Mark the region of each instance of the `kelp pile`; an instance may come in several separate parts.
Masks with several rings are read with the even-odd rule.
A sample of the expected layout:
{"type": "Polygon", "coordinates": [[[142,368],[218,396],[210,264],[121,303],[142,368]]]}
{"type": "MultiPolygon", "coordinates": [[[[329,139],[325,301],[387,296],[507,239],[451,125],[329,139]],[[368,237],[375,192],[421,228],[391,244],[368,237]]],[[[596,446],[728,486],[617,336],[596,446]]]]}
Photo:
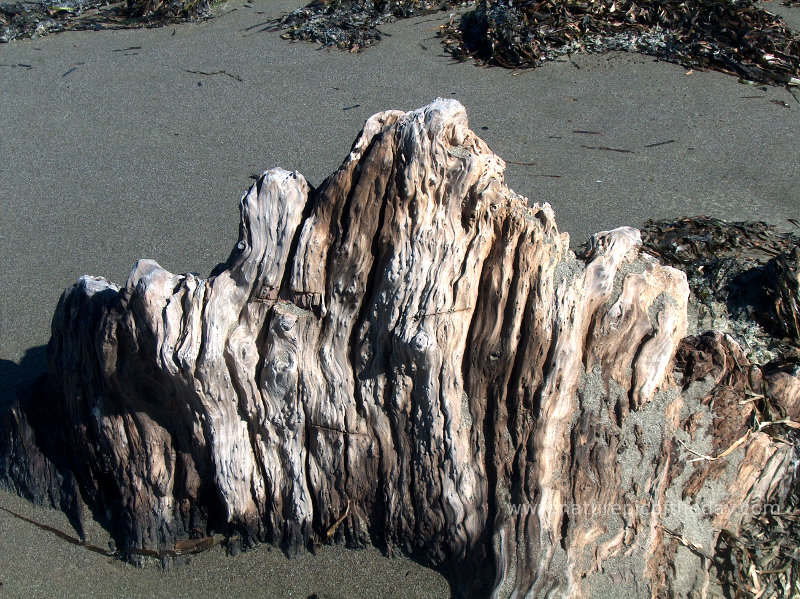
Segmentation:
{"type": "Polygon", "coordinates": [[[530,68],[561,56],[583,51],[598,52],[613,50],[637,51],[694,68],[719,70],[753,81],[774,84],[800,84],[800,36],[789,29],[781,19],[757,7],[753,0],[468,0],[316,0],[276,22],[276,28],[285,29],[284,37],[297,40],[315,41],[327,46],[356,50],[373,45],[381,38],[378,25],[397,19],[460,6],[476,8],[440,28],[446,50],[461,61],[473,56],[479,62],[511,68],[530,68]]]}
{"type": "Polygon", "coordinates": [[[130,28],[146,26],[159,26],[182,21],[202,19],[210,15],[210,0],[125,0],[121,1],[97,0],[74,0],[54,1],[42,0],[36,3],[27,2],[5,3],[0,4],[0,42],[8,42],[16,38],[37,37],[49,33],[70,30],[89,30],[130,28]]]}
{"type": "Polygon", "coordinates": [[[727,596],[737,599],[796,599],[800,594],[800,424],[787,419],[778,406],[783,402],[773,401],[768,386],[761,384],[766,376],[773,377],[783,372],[796,375],[800,372],[800,282],[800,235],[780,231],[762,222],[729,222],[706,217],[646,222],[642,230],[644,248],[668,264],[687,272],[690,288],[690,306],[698,316],[697,331],[718,328],[734,337],[744,349],[752,366],[742,364],[745,379],[742,402],[753,402],[750,430],[766,432],[779,441],[791,444],[794,449],[794,475],[783,480],[772,491],[764,506],[754,506],[752,517],[744,521],[739,532],[723,531],[715,549],[713,563],[718,579],[727,586],[727,596]],[[761,376],[755,376],[753,368],[760,370],[761,376]]]}
{"type": "Polygon", "coordinates": [[[466,3],[461,0],[315,0],[309,4],[291,13],[275,23],[275,29],[283,29],[287,31],[281,36],[286,39],[320,42],[324,47],[336,47],[340,49],[356,50],[374,45],[381,39],[381,33],[378,29],[378,25],[396,20],[435,12],[466,3]]]}
{"type": "Polygon", "coordinates": [[[798,266],[800,235],[781,231],[763,222],[728,222],[706,216],[663,221],[648,221],[642,229],[644,247],[666,263],[686,272],[691,290],[690,304],[697,318],[697,329],[717,329],[731,334],[746,351],[751,362],[758,364],[773,362],[787,363],[800,362],[800,307],[798,303],[798,266]]]}
{"type": "MultiPolygon", "coordinates": [[[[446,50],[460,61],[472,57],[480,62],[511,68],[531,68],[558,57],[582,51],[596,52],[622,50],[645,53],[692,68],[718,70],[760,83],[800,85],[800,35],[788,29],[781,19],[757,7],[753,0],[328,0],[316,0],[272,23],[272,29],[283,30],[283,38],[318,42],[325,46],[356,51],[373,45],[381,39],[380,25],[399,19],[455,8],[474,8],[439,28],[446,50]]],[[[0,42],[64,30],[152,26],[207,17],[211,0],[41,0],[37,3],[0,3],[0,42]]],[[[800,0],[786,0],[787,5],[800,0]]]]}
{"type": "Polygon", "coordinates": [[[722,1],[718,0],[525,0],[515,1],[482,1],[475,10],[464,15],[458,24],[453,23],[444,29],[446,47],[457,59],[472,56],[481,61],[511,68],[535,67],[558,56],[583,51],[627,50],[648,54],[692,68],[719,70],[753,81],[775,84],[800,83],[800,36],[788,29],[781,19],[757,7],[753,0],[722,1]]]}

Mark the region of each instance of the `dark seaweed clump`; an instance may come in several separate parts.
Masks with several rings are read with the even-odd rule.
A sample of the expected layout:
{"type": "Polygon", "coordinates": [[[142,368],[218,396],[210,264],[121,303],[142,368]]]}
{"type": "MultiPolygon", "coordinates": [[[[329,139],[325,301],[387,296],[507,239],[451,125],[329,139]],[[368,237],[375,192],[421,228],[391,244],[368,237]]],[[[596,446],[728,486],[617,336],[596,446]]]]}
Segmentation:
{"type": "Polygon", "coordinates": [[[453,55],[461,59],[471,56],[483,62],[511,68],[535,67],[558,56],[583,51],[628,50],[652,55],[690,67],[722,71],[753,81],[775,84],[800,83],[800,36],[788,29],[781,19],[757,7],[754,0],[721,1],[717,0],[550,0],[492,1],[484,0],[471,12],[464,15],[458,24],[454,23],[444,29],[446,47],[453,55]]]}
{"type": "Polygon", "coordinates": [[[455,7],[475,7],[470,11],[440,27],[446,50],[460,60],[472,57],[480,62],[510,68],[531,68],[561,56],[583,51],[599,52],[613,50],[633,51],[652,55],[693,68],[719,70],[752,81],[774,84],[800,84],[800,36],[788,29],[781,19],[756,6],[755,0],[428,0],[316,0],[277,22],[276,28],[285,29],[284,38],[313,41],[328,46],[354,50],[374,45],[381,37],[378,25],[397,19],[455,7]]]}
{"type": "Polygon", "coordinates": [[[759,364],[800,363],[800,308],[798,296],[798,261],[800,257],[800,234],[779,231],[776,227],[762,222],[730,222],[708,217],[688,217],[675,220],[649,221],[642,227],[642,238],[645,249],[658,256],[663,262],[686,272],[691,292],[690,302],[697,318],[699,330],[718,329],[731,334],[748,353],[752,362],[759,364]]]}
{"type": "Polygon", "coordinates": [[[120,1],[98,0],[42,0],[37,2],[0,3],[0,42],[8,42],[14,39],[40,36],[48,33],[71,30],[91,30],[132,28],[146,26],[158,26],[179,22],[204,18],[210,16],[210,0],[126,0],[120,1]]]}
{"type": "Polygon", "coordinates": [[[309,4],[291,13],[277,22],[274,28],[287,30],[282,37],[289,39],[318,42],[325,47],[336,47],[340,49],[356,50],[374,45],[383,37],[377,26],[382,24],[409,17],[428,14],[455,6],[468,3],[461,0],[315,0],[309,4]]]}

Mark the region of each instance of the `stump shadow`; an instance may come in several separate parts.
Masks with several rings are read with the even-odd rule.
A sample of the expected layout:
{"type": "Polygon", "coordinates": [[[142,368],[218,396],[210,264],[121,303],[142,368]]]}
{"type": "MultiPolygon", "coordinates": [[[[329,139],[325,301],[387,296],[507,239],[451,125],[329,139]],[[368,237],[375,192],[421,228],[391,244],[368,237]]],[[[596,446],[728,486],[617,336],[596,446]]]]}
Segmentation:
{"type": "Polygon", "coordinates": [[[19,363],[10,360],[0,359],[0,419],[9,410],[17,400],[21,400],[24,395],[30,392],[36,382],[45,374],[47,369],[46,346],[42,345],[28,349],[19,363]]]}
{"type": "MultiPolygon", "coordinates": [[[[35,480],[32,469],[28,471],[18,470],[13,476],[6,461],[15,441],[15,435],[23,435],[21,428],[15,434],[9,422],[15,422],[20,426],[20,417],[23,422],[42,419],[40,400],[47,391],[47,346],[43,345],[27,349],[19,363],[4,359],[0,360],[0,486],[37,505],[43,505],[62,510],[82,542],[85,538],[83,508],[78,487],[64,453],[56,449],[51,435],[37,448],[40,452],[27,456],[43,469],[43,480],[35,480]],[[8,417],[15,405],[19,407],[18,416],[8,417]]],[[[71,539],[70,535],[59,533],[62,538],[71,539]]],[[[39,528],[49,529],[38,524],[39,528]]]]}

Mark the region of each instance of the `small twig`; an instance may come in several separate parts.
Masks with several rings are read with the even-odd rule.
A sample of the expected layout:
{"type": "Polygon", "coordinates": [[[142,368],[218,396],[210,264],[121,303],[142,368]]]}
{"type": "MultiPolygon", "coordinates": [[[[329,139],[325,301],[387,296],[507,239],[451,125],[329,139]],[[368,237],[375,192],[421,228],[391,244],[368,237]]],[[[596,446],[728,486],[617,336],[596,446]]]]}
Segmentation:
{"type": "Polygon", "coordinates": [[[583,148],[596,150],[611,151],[621,153],[634,153],[633,151],[624,149],[620,149],[602,146],[590,146],[582,145],[581,147],[583,148]]]}
{"type": "Polygon", "coordinates": [[[328,541],[335,533],[338,528],[347,517],[349,513],[350,505],[350,499],[348,499],[346,508],[344,512],[334,523],[328,530],[326,534],[325,540],[328,541]]]}
{"type": "Polygon", "coordinates": [[[738,401],[739,405],[744,405],[749,403],[753,403],[759,400],[759,399],[763,399],[763,396],[753,396],[747,399],[744,399],[738,401]]]}
{"type": "Polygon", "coordinates": [[[231,74],[223,70],[213,72],[195,71],[197,70],[182,69],[186,72],[192,74],[196,74],[206,76],[220,75],[224,75],[236,80],[243,83],[243,79],[237,75],[231,74]]]}
{"type": "Polygon", "coordinates": [[[698,456],[701,458],[709,458],[710,460],[709,456],[706,456],[692,449],[684,442],[680,439],[676,439],[678,442],[680,444],[689,452],[694,455],[698,456]]]}
{"type": "Polygon", "coordinates": [[[671,139],[670,140],[654,143],[645,145],[644,148],[649,148],[675,143],[675,139],[671,139]]]}
{"type": "Polygon", "coordinates": [[[713,559],[710,555],[706,554],[704,550],[701,546],[690,541],[683,535],[681,535],[661,525],[658,526],[669,536],[677,540],[692,552],[709,561],[713,559]]]}
{"type": "Polygon", "coordinates": [[[692,463],[700,461],[715,461],[723,458],[727,456],[735,450],[749,437],[750,432],[749,430],[746,434],[737,440],[725,450],[717,456],[713,456],[702,454],[692,449],[685,443],[681,439],[676,440],[688,451],[698,457],[693,459],[688,460],[688,463],[692,463]]]}

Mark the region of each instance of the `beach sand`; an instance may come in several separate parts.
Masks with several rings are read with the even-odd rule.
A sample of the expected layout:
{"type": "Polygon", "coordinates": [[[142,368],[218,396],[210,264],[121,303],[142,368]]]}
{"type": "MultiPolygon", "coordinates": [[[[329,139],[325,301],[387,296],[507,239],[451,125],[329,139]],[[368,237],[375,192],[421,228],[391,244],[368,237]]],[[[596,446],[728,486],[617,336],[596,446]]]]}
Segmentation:
{"type": "MultiPolygon", "coordinates": [[[[578,245],[597,231],[657,218],[704,214],[732,220],[764,220],[790,229],[789,218],[800,218],[800,101],[786,89],[738,84],[735,77],[713,72],[689,72],[677,65],[634,54],[580,55],[530,71],[517,72],[453,62],[434,36],[445,15],[425,16],[381,27],[388,34],[379,45],[358,54],[319,49],[313,44],[287,42],[264,28],[268,20],[304,4],[302,0],[237,1],[217,6],[216,19],[155,29],[65,33],[0,46],[0,406],[9,404],[16,389],[42,371],[51,315],[62,291],[87,272],[122,284],[138,258],[148,257],[174,272],[193,271],[204,275],[226,258],[238,234],[238,201],[253,174],[274,166],[300,171],[315,186],[340,165],[366,117],[384,109],[415,109],[438,97],[455,97],[466,106],[471,126],[502,158],[535,166],[508,164],[506,183],[532,201],[552,203],[560,227],[578,245]],[[622,148],[630,153],[600,150],[596,147],[622,148]]],[[[178,571],[138,570],[85,551],[0,511],[0,597],[301,596],[447,597],[447,583],[440,575],[406,560],[385,559],[376,551],[350,552],[334,547],[292,561],[266,548],[227,559],[217,547],[178,571]]],[[[7,494],[0,494],[0,505],[68,525],[59,513],[32,507],[7,494]]],[[[800,10],[773,3],[766,5],[800,31],[800,10]]]]}
{"type": "MultiPolygon", "coordinates": [[[[188,561],[165,572],[155,560],[141,569],[72,544],[0,510],[0,597],[31,599],[113,598],[118,599],[242,598],[307,598],[316,594],[319,599],[382,598],[391,599],[450,598],[450,588],[445,577],[404,557],[384,558],[377,549],[349,550],[339,546],[321,546],[314,555],[307,553],[289,560],[278,548],[263,546],[230,557],[219,544],[208,551],[190,557],[188,561]]],[[[0,506],[39,523],[75,535],[63,513],[34,506],[12,494],[0,491],[0,506]]],[[[108,547],[109,537],[101,527],[90,521],[86,541],[102,548],[108,547]]]]}

